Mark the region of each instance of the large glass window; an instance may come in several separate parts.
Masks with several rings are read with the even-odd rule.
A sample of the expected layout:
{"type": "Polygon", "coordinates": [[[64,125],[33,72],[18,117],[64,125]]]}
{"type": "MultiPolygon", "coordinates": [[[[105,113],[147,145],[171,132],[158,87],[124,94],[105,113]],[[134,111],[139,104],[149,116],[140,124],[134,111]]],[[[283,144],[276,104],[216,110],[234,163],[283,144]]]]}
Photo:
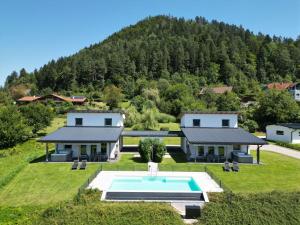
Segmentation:
{"type": "Polygon", "coordinates": [[[214,155],[214,146],[209,146],[208,149],[208,155],[214,155]]]}
{"type": "Polygon", "coordinates": [[[198,146],[198,156],[204,156],[204,146],[198,146]]]}
{"type": "Polygon", "coordinates": [[[233,150],[241,150],[241,146],[239,145],[233,145],[233,150]]]}
{"type": "Polygon", "coordinates": [[[224,156],[225,154],[225,147],[223,146],[219,146],[218,149],[218,153],[220,156],[224,156]]]}
{"type": "Polygon", "coordinates": [[[105,126],[112,126],[112,118],[105,118],[105,126]]]}
{"type": "Polygon", "coordinates": [[[82,126],[83,124],[83,119],[81,118],[75,118],[75,126],[82,126]]]}
{"type": "Polygon", "coordinates": [[[65,150],[71,150],[72,149],[72,145],[64,145],[65,150]]]}
{"type": "Polygon", "coordinates": [[[222,127],[229,127],[229,119],[223,119],[222,122],[222,127]]]}
{"type": "Polygon", "coordinates": [[[107,153],[107,144],[105,143],[101,143],[101,153],[102,155],[106,155],[107,153]]]}
{"type": "Polygon", "coordinates": [[[277,135],[284,135],[284,131],[278,130],[276,132],[277,135]]]}
{"type": "Polygon", "coordinates": [[[200,127],[200,119],[193,119],[193,126],[196,127],[200,127]]]}
{"type": "Polygon", "coordinates": [[[87,155],[87,146],[85,145],[81,145],[80,149],[81,155],[87,155]]]}

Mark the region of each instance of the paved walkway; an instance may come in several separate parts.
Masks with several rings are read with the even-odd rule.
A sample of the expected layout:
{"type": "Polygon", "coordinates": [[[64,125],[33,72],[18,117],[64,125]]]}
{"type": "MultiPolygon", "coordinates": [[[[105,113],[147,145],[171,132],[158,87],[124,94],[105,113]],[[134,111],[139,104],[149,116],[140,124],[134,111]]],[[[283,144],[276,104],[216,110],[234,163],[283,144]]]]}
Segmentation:
{"type": "MultiPolygon", "coordinates": [[[[280,146],[272,144],[268,144],[261,147],[262,151],[263,150],[274,152],[288,156],[295,158],[300,159],[300,151],[294,150],[280,146]]],[[[252,150],[256,150],[257,146],[255,145],[251,145],[250,148],[252,150]]]]}

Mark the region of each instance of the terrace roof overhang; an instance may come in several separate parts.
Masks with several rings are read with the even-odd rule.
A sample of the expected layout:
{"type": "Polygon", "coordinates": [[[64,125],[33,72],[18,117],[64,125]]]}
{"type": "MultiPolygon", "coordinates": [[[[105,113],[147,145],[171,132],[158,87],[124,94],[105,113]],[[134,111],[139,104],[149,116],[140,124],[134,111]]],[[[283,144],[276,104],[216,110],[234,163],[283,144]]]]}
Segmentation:
{"type": "Polygon", "coordinates": [[[81,126],[83,127],[77,126],[67,126],[61,128],[46,136],[38,140],[39,142],[50,143],[89,143],[110,142],[114,142],[118,141],[119,138],[123,129],[123,127],[93,127],[81,126]]]}
{"type": "Polygon", "coordinates": [[[184,137],[182,131],[146,131],[128,130],[123,130],[121,134],[122,137],[184,137]]]}
{"type": "Polygon", "coordinates": [[[226,145],[231,145],[235,144],[244,145],[264,145],[268,143],[266,141],[257,137],[241,128],[203,128],[185,127],[181,127],[182,131],[184,135],[191,144],[203,144],[226,145]]]}

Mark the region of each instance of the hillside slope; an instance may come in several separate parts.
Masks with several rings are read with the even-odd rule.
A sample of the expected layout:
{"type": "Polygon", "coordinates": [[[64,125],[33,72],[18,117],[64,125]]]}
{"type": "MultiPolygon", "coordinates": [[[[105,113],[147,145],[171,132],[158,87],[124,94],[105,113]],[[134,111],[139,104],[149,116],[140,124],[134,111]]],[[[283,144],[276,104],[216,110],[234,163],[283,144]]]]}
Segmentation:
{"type": "Polygon", "coordinates": [[[163,78],[170,80],[174,74],[195,74],[196,81],[202,85],[218,83],[223,83],[237,86],[246,85],[251,79],[263,83],[272,81],[295,80],[300,78],[300,40],[285,39],[261,34],[255,35],[244,28],[215,21],[209,22],[200,16],[192,20],[187,20],[166,16],[156,16],[147,18],[112,35],[102,42],[88,47],[69,57],[65,57],[51,62],[34,72],[34,76],[27,77],[26,73],[19,77],[15,74],[8,77],[6,84],[10,86],[16,83],[34,83],[39,90],[50,88],[55,91],[66,90],[71,90],[75,87],[84,87],[91,86],[101,88],[106,84],[111,83],[121,87],[127,93],[126,89],[131,89],[136,79],[143,77],[149,80],[163,78]]]}

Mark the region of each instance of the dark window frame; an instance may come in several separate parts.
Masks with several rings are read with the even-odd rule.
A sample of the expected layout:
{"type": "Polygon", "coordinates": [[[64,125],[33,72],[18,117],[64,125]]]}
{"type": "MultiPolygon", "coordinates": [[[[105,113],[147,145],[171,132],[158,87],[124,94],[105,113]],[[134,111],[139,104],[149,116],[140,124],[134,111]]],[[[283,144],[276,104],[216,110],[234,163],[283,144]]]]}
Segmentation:
{"type": "Polygon", "coordinates": [[[104,121],[104,125],[107,126],[112,126],[112,118],[105,118],[104,121]],[[106,122],[110,121],[110,124],[109,124],[106,122]]]}
{"type": "Polygon", "coordinates": [[[75,126],[82,126],[83,124],[83,118],[75,118],[75,126]],[[80,121],[82,122],[79,122],[80,121]]]}
{"type": "Polygon", "coordinates": [[[201,125],[201,120],[199,119],[193,119],[193,127],[200,127],[201,125]],[[197,126],[197,124],[198,124],[198,125],[197,126]]]}
{"type": "Polygon", "coordinates": [[[222,127],[230,127],[230,120],[228,119],[222,119],[222,127]],[[228,125],[224,125],[224,122],[228,123],[226,124],[228,125]]]}
{"type": "Polygon", "coordinates": [[[284,131],[280,130],[276,130],[276,135],[280,135],[280,136],[284,135],[284,131]]]}

